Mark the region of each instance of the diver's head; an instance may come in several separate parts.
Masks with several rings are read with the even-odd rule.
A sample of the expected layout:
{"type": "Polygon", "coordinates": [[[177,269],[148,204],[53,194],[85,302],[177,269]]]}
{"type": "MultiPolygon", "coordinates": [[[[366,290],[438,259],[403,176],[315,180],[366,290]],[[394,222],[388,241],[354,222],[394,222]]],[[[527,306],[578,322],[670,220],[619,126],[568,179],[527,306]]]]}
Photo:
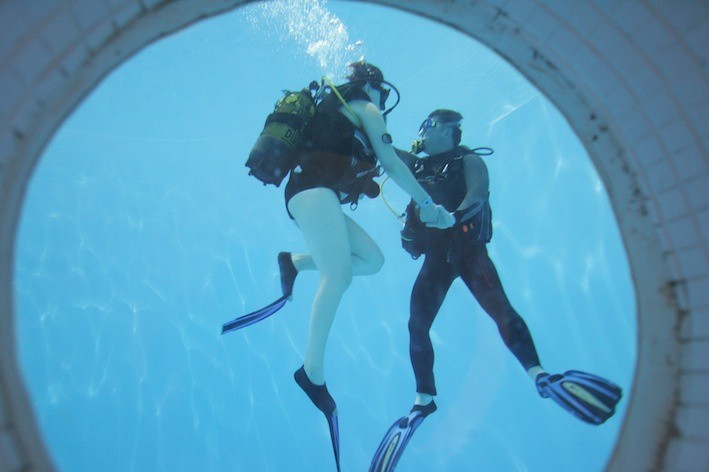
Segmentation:
{"type": "Polygon", "coordinates": [[[349,64],[350,73],[347,77],[350,83],[357,87],[362,89],[379,108],[380,110],[384,110],[386,101],[391,91],[390,89],[384,86],[385,81],[382,71],[376,66],[367,62],[362,60],[349,64]]]}
{"type": "Polygon", "coordinates": [[[424,151],[429,155],[436,154],[450,150],[459,145],[462,136],[461,123],[463,118],[461,114],[455,111],[446,109],[437,109],[429,114],[427,118],[422,123],[418,132],[420,139],[413,144],[418,152],[424,151]]]}

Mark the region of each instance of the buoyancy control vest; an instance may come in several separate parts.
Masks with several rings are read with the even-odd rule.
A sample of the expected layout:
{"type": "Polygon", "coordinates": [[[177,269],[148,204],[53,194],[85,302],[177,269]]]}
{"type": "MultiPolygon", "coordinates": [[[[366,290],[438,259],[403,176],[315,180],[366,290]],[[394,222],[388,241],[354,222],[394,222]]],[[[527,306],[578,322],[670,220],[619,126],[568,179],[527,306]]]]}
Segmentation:
{"type": "Polygon", "coordinates": [[[465,197],[467,190],[463,168],[464,164],[464,156],[472,152],[466,146],[459,146],[449,151],[413,161],[411,165],[411,170],[417,180],[437,204],[443,205],[447,211],[452,212],[458,208],[465,197]]]}
{"type": "MultiPolygon", "coordinates": [[[[298,152],[297,163],[291,174],[291,180],[296,181],[296,185],[305,187],[322,186],[331,188],[338,193],[341,203],[349,203],[355,205],[362,196],[373,198],[379,194],[379,187],[374,180],[380,173],[375,154],[365,132],[352,123],[340,110],[343,105],[339,97],[334,93],[323,94],[322,100],[318,105],[305,134],[303,144],[298,152]]],[[[369,96],[359,88],[347,84],[336,88],[345,101],[360,100],[369,100],[369,96]]]]}
{"type": "Polygon", "coordinates": [[[403,247],[415,258],[435,247],[448,246],[468,242],[489,242],[492,236],[492,214],[488,197],[468,209],[457,210],[467,194],[464,168],[465,156],[475,152],[464,146],[459,146],[450,151],[420,159],[403,159],[417,180],[435,202],[456,216],[456,224],[451,228],[443,230],[428,227],[420,220],[416,204],[412,200],[407,207],[405,226],[401,233],[403,247]]]}

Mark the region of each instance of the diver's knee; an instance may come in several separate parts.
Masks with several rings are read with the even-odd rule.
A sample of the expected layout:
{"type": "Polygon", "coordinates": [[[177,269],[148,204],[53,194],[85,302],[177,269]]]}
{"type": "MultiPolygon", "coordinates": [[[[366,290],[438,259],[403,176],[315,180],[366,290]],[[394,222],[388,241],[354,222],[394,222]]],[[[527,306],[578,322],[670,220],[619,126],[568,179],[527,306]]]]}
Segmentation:
{"type": "Polygon", "coordinates": [[[349,270],[344,270],[327,274],[323,276],[323,282],[332,290],[343,293],[348,289],[351,284],[353,278],[353,274],[351,269],[349,270]]]}
{"type": "Polygon", "coordinates": [[[424,339],[428,338],[429,331],[426,326],[422,326],[420,322],[409,320],[408,327],[410,338],[412,344],[418,344],[424,339]]]}
{"type": "Polygon", "coordinates": [[[373,274],[378,273],[382,268],[384,264],[385,260],[384,255],[381,250],[377,248],[373,255],[371,263],[372,271],[373,274]]]}
{"type": "Polygon", "coordinates": [[[431,344],[426,342],[422,339],[416,339],[414,338],[410,340],[409,347],[409,352],[410,356],[417,358],[421,358],[422,356],[427,357],[432,354],[432,349],[431,344]]]}
{"type": "Polygon", "coordinates": [[[358,271],[358,275],[372,275],[378,273],[384,265],[384,255],[378,247],[374,247],[369,251],[365,253],[353,254],[353,258],[359,261],[358,271]]]}
{"type": "Polygon", "coordinates": [[[499,322],[498,325],[499,330],[505,338],[510,336],[517,337],[526,335],[529,331],[526,323],[520,315],[513,310],[511,310],[507,317],[499,322]]]}

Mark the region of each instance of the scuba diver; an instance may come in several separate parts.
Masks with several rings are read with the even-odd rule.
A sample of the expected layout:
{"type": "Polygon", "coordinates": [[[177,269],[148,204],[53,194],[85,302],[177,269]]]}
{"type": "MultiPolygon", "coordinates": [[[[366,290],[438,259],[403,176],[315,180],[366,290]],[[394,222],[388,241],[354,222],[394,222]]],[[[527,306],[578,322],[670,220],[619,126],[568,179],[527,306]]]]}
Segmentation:
{"type": "Polygon", "coordinates": [[[385,108],[390,89],[380,69],[362,60],[351,64],[347,82],[339,86],[331,85],[318,103],[299,148],[295,166],[290,171],[285,190],[286,211],[304,235],[309,254],[279,253],[278,258],[283,296],[269,306],[224,325],[223,333],[258,322],[281,308],[292,294],[297,273],[316,269],[321,279],[312,306],[307,346],[303,364],[294,374],[295,381],[327,419],[337,466],[339,472],[339,438],[336,403],[326,387],[324,360],[327,339],[342,296],[349,286],[353,276],[376,274],[384,263],[383,254],[373,239],[351,218],[342,211],[341,204],[349,204],[353,210],[360,198],[377,196],[380,188],[374,180],[380,173],[378,165],[421,207],[421,220],[427,225],[439,228],[451,227],[455,218],[442,206],[435,203],[396,154],[385,123],[385,108]]]}
{"type": "Polygon", "coordinates": [[[433,372],[434,352],[429,332],[450,287],[456,278],[461,278],[479,304],[495,322],[504,343],[521,364],[543,398],[550,398],[580,420],[596,425],[602,424],[614,414],[615,406],[622,396],[621,388],[604,379],[581,371],[568,371],[563,374],[549,374],[542,367],[530,332],[525,322],[510,304],[486,247],[492,236],[492,224],[487,167],[481,156],[493,153],[489,148],[470,149],[460,145],[462,114],[452,110],[441,109],[431,112],[419,129],[420,140],[414,142],[413,153],[425,152],[426,157],[420,158],[413,154],[397,150],[399,155],[433,199],[455,215],[456,223],[449,229],[430,228],[422,223],[418,206],[413,200],[407,207],[405,226],[401,233],[403,248],[415,259],[424,254],[425,258],[411,292],[409,328],[410,342],[410,357],[416,381],[416,398],[409,414],[395,421],[382,441],[371,463],[370,471],[393,471],[414,431],[426,417],[437,410],[434,397],[437,393],[433,372]]]}

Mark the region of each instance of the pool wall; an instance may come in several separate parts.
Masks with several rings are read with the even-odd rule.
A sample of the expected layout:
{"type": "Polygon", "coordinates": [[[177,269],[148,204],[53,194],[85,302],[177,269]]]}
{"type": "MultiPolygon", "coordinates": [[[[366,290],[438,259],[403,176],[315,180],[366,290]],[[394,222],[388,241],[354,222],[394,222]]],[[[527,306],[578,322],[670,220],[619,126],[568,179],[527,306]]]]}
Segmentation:
{"type": "MultiPolygon", "coordinates": [[[[583,142],[608,191],[628,255],[637,300],[638,364],[623,427],[607,470],[698,470],[709,465],[709,403],[706,396],[709,390],[709,201],[708,64],[709,3],[699,1],[647,2],[496,0],[386,0],[373,2],[416,13],[452,27],[480,41],[509,61],[558,107],[583,142]]],[[[13,268],[14,247],[25,191],[37,161],[59,125],[108,73],[145,46],[206,17],[229,11],[247,2],[235,0],[186,1],[164,0],[75,0],[34,2],[0,0],[0,262],[0,471],[53,470],[18,371],[14,333],[13,268]]]]}

